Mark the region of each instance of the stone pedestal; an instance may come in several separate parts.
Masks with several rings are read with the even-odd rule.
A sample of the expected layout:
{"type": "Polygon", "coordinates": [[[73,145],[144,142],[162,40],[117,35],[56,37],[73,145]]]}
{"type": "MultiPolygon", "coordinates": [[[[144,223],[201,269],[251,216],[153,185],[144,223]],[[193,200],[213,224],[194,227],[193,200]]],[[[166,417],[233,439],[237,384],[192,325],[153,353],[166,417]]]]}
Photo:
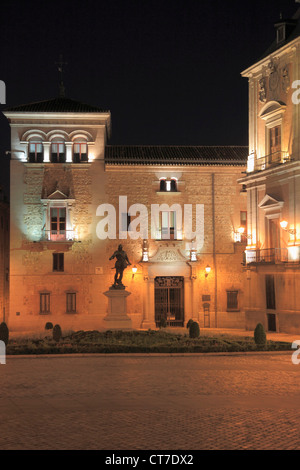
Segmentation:
{"type": "Polygon", "coordinates": [[[130,318],[127,314],[127,297],[132,294],[124,289],[111,289],[103,293],[108,299],[108,313],[104,319],[104,324],[107,329],[128,330],[132,329],[132,322],[130,318]]]}

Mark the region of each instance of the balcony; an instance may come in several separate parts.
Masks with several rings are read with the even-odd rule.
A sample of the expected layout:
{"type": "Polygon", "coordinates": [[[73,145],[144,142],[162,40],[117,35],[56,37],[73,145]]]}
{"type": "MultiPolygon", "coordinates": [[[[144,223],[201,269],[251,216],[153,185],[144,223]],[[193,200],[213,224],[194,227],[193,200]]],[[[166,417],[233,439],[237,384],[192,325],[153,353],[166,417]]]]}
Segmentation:
{"type": "Polygon", "coordinates": [[[76,241],[74,230],[43,230],[42,233],[41,241],[62,242],[71,242],[76,241]]]}
{"type": "Polygon", "coordinates": [[[296,264],[300,264],[300,246],[292,246],[287,248],[272,248],[257,250],[246,250],[245,253],[244,265],[250,265],[279,264],[287,264],[287,263],[292,265],[296,264]]]}
{"type": "Polygon", "coordinates": [[[278,151],[260,158],[255,158],[255,154],[251,154],[248,158],[248,162],[247,173],[257,172],[266,170],[272,168],[276,167],[285,163],[292,161],[290,157],[288,152],[284,151],[278,151]]]}

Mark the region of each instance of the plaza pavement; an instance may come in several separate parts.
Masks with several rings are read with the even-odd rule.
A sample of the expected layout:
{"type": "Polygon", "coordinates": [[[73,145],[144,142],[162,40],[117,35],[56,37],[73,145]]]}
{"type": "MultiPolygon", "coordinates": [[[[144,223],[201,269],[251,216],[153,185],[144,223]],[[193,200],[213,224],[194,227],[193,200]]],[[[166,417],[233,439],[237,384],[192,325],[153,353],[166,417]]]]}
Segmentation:
{"type": "Polygon", "coordinates": [[[300,419],[300,365],[293,365],[291,359],[292,351],[283,353],[168,355],[95,355],[8,357],[6,365],[0,365],[0,412],[1,420],[0,449],[38,449],[154,450],[161,450],[274,449],[300,449],[300,435],[298,431],[300,419]]]}

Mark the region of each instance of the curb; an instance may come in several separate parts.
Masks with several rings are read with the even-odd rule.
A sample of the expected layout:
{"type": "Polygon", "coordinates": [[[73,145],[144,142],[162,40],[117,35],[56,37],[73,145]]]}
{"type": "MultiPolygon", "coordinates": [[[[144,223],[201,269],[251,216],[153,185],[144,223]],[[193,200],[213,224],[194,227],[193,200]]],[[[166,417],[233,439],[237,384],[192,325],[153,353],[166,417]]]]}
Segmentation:
{"type": "Polygon", "coordinates": [[[33,359],[46,358],[48,359],[53,358],[59,358],[98,357],[104,358],[105,357],[196,357],[219,356],[230,356],[239,357],[244,356],[279,355],[289,355],[293,352],[292,348],[291,351],[258,351],[236,352],[219,352],[197,353],[84,353],[62,354],[40,354],[18,355],[7,355],[6,358],[9,359],[22,359],[35,358],[33,359]]]}

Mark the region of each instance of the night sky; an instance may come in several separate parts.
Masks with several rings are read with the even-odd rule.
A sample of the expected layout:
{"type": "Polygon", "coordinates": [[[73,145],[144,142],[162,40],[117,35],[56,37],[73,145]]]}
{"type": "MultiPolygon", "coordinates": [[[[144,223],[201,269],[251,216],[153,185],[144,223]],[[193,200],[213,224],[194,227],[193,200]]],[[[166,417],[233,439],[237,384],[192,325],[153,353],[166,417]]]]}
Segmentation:
{"type": "MultiPolygon", "coordinates": [[[[6,106],[54,98],[59,94],[59,73],[55,64],[62,53],[66,62],[64,80],[67,97],[97,106],[112,113],[112,133],[111,144],[218,145],[248,145],[248,100],[247,81],[239,74],[260,57],[275,38],[274,24],[282,13],[284,18],[292,16],[300,5],[291,0],[120,0],[50,1],[1,0],[0,52],[1,56],[0,79],[6,83],[6,106]]],[[[0,182],[8,192],[8,170],[9,158],[3,154],[9,147],[9,125],[1,113],[0,120],[0,182]]]]}

